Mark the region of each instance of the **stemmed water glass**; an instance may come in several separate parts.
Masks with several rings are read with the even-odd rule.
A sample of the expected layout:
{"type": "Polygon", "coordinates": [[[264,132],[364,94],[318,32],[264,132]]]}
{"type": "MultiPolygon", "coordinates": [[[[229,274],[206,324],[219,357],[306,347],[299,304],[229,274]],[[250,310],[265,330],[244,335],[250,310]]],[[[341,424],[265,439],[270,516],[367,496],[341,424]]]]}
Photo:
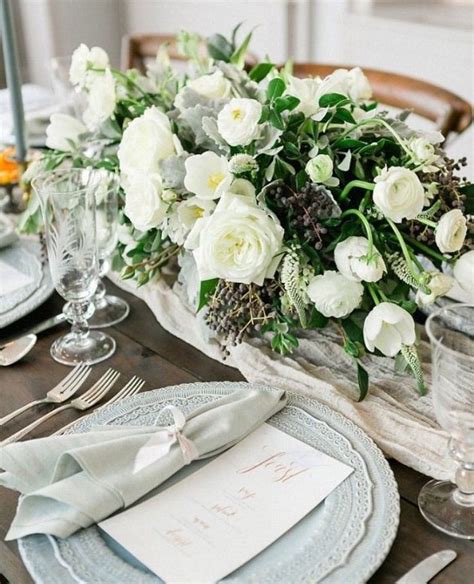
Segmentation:
{"type": "Polygon", "coordinates": [[[105,285],[102,280],[110,268],[110,259],[117,245],[118,213],[118,202],[119,180],[117,175],[104,169],[96,170],[99,182],[95,197],[96,201],[96,225],[98,260],[99,280],[93,300],[95,311],[88,323],[91,328],[100,328],[110,326],[119,323],[128,316],[130,308],[126,301],[116,296],[106,295],[105,285]]]}
{"type": "Polygon", "coordinates": [[[56,361],[71,366],[81,363],[93,364],[110,357],[115,351],[115,340],[101,331],[90,331],[87,322],[94,310],[91,300],[98,284],[98,265],[95,222],[95,197],[99,176],[93,169],[71,169],[46,172],[33,180],[32,185],[39,198],[43,215],[50,270],[56,290],[67,302],[63,310],[67,318],[72,325],[71,332],[56,340],[51,347],[51,354],[56,361]]]}
{"type": "Polygon", "coordinates": [[[433,399],[436,416],[440,424],[450,435],[449,452],[457,464],[453,483],[446,481],[433,480],[427,483],[420,492],[418,502],[421,513],[432,525],[444,532],[457,537],[474,540],[474,305],[462,304],[452,304],[430,315],[426,324],[432,347],[433,385],[433,399]]]}

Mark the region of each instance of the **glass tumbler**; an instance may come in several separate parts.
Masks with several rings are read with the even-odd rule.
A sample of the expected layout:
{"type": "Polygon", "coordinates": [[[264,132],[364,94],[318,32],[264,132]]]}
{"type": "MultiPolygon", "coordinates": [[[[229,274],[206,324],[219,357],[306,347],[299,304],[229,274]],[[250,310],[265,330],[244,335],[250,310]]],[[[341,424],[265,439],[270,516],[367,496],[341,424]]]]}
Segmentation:
{"type": "Polygon", "coordinates": [[[425,485],[420,492],[418,500],[420,511],[427,521],[443,532],[460,538],[474,539],[474,305],[462,304],[452,304],[434,313],[427,319],[426,328],[432,347],[433,402],[437,419],[441,426],[450,435],[449,452],[457,464],[453,483],[446,481],[432,480],[425,485]]]}
{"type": "Polygon", "coordinates": [[[95,364],[109,357],[115,352],[115,342],[113,338],[99,331],[90,331],[87,322],[94,310],[91,300],[98,284],[98,265],[95,222],[95,194],[98,184],[98,176],[93,169],[70,169],[46,172],[34,179],[32,184],[39,198],[43,215],[50,270],[56,290],[67,302],[63,310],[72,327],[71,332],[57,339],[51,347],[51,355],[57,361],[65,365],[74,366],[79,363],[95,364]]]}
{"type": "Polygon", "coordinates": [[[102,280],[110,268],[110,259],[116,247],[118,238],[117,230],[119,221],[118,216],[118,203],[119,177],[113,173],[102,169],[96,171],[99,181],[95,196],[96,208],[96,235],[97,241],[99,280],[93,300],[95,311],[88,323],[91,328],[98,328],[107,327],[119,323],[128,316],[130,309],[126,301],[116,296],[106,294],[105,286],[102,280]]]}

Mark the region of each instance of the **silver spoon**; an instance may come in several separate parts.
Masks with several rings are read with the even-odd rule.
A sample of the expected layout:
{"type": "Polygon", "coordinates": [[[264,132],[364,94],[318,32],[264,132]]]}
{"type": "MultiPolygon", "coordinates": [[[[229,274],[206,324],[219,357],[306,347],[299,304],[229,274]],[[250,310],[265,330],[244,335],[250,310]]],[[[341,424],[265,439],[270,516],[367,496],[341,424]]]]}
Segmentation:
{"type": "Polygon", "coordinates": [[[6,341],[0,347],[0,366],[8,366],[16,362],[26,355],[31,350],[35,344],[37,339],[36,334],[53,327],[60,323],[65,321],[65,317],[62,313],[51,318],[41,322],[27,331],[25,334],[20,337],[6,341]]]}

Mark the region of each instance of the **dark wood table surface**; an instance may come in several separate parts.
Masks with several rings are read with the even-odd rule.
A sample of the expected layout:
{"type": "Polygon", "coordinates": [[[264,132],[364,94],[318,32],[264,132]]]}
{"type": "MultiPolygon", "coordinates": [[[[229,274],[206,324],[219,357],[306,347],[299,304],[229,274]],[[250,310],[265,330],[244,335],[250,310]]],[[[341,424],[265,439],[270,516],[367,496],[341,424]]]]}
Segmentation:
{"type": "MultiPolygon", "coordinates": [[[[124,381],[136,373],[146,380],[145,390],[194,381],[232,380],[237,381],[243,379],[238,371],[209,359],[192,347],[163,330],[157,323],[148,307],[139,299],[116,289],[116,293],[126,298],[131,306],[130,317],[110,330],[117,342],[117,353],[109,360],[95,367],[90,379],[96,379],[110,366],[118,368],[124,381]]],[[[398,483],[401,499],[401,515],[399,531],[387,559],[371,579],[371,583],[393,583],[414,565],[431,554],[444,549],[454,549],[459,557],[434,579],[434,583],[465,584],[474,581],[474,546],[472,542],[454,539],[437,531],[424,521],[417,508],[417,494],[428,478],[392,460],[391,465],[398,483]]],[[[49,354],[49,348],[53,340],[63,331],[65,327],[41,334],[36,346],[25,359],[12,366],[0,369],[0,417],[34,399],[40,398],[68,372],[68,368],[53,361],[49,354]]],[[[4,537],[14,516],[17,500],[17,494],[0,486],[0,582],[6,580],[12,584],[22,584],[33,582],[19,556],[16,542],[5,542],[4,537]]],[[[14,334],[60,311],[63,303],[55,294],[31,315],[1,331],[1,335],[14,334]]],[[[50,410],[51,405],[42,405],[30,410],[0,429],[0,440],[50,410]]],[[[75,411],[69,410],[47,422],[31,434],[33,438],[47,435],[80,416],[75,411]]],[[[108,283],[109,290],[114,290],[114,286],[108,283]]]]}

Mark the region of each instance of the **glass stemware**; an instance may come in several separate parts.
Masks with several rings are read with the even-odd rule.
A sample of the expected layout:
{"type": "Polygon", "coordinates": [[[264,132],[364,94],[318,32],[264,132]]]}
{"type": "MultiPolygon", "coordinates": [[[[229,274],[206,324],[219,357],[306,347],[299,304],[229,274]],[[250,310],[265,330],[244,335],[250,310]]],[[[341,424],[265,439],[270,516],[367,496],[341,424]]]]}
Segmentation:
{"type": "Polygon", "coordinates": [[[433,386],[433,399],[436,416],[440,424],[450,435],[449,452],[457,464],[454,478],[455,484],[448,481],[433,480],[427,483],[420,492],[418,502],[421,513],[432,525],[444,532],[457,537],[474,540],[474,305],[462,304],[452,304],[432,314],[427,320],[426,327],[432,346],[433,386]]]}
{"type": "Polygon", "coordinates": [[[56,340],[51,347],[51,354],[56,361],[71,366],[81,363],[94,364],[109,357],[115,352],[115,342],[113,338],[99,331],[90,331],[87,322],[94,310],[91,300],[98,283],[98,264],[96,242],[95,215],[95,194],[98,184],[98,176],[93,170],[83,169],[70,169],[47,172],[34,179],[33,187],[39,198],[43,215],[50,270],[56,290],[67,302],[63,310],[67,318],[72,325],[71,332],[56,340]]]}
{"type": "Polygon", "coordinates": [[[118,213],[118,201],[119,179],[116,174],[103,170],[96,170],[99,180],[99,184],[95,194],[96,206],[96,225],[98,260],[99,280],[93,300],[95,311],[88,323],[91,328],[100,328],[110,326],[122,321],[128,316],[130,309],[126,301],[116,296],[106,295],[105,285],[102,280],[110,268],[110,259],[117,245],[118,213]]]}

